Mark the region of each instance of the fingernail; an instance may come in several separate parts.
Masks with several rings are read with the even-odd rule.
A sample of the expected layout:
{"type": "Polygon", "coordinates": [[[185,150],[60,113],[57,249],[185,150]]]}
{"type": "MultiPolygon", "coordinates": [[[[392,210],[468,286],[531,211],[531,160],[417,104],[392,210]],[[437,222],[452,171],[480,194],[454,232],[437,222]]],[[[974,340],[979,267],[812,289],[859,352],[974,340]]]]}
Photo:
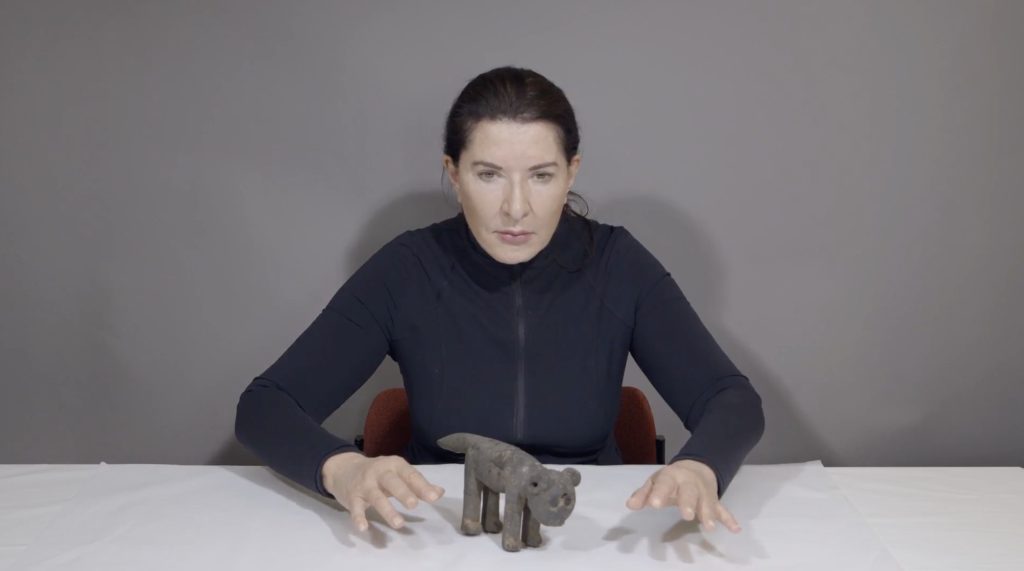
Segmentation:
{"type": "Polygon", "coordinates": [[[661,507],[661,501],[659,498],[651,499],[651,503],[653,507],[661,507]]]}
{"type": "Polygon", "coordinates": [[[428,493],[428,499],[429,501],[433,501],[437,500],[439,496],[436,492],[432,492],[428,493]]]}
{"type": "Polygon", "coordinates": [[[391,523],[392,523],[392,526],[397,527],[401,525],[402,521],[400,518],[394,518],[391,523]]]}

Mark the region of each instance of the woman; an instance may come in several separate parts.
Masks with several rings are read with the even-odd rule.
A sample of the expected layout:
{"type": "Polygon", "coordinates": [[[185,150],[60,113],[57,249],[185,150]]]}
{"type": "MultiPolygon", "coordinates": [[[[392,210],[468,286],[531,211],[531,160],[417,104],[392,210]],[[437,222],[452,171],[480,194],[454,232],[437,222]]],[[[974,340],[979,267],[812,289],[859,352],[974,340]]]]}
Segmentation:
{"type": "Polygon", "coordinates": [[[388,499],[394,497],[410,510],[419,500],[436,501],[445,491],[427,481],[411,464],[457,462],[459,458],[435,445],[439,436],[462,431],[482,434],[518,445],[546,464],[621,463],[612,433],[627,357],[629,353],[692,434],[668,464],[654,472],[626,501],[627,508],[675,506],[686,520],[698,519],[710,531],[718,520],[735,533],[741,528],[718,499],[761,434],[764,426],[760,397],[708,333],[669,273],[626,229],[589,220],[569,206],[570,190],[580,167],[579,134],[574,113],[562,90],[533,70],[503,66],[480,75],[468,83],[453,104],[447,120],[443,164],[461,207],[457,216],[402,234],[381,248],[344,283],[315,320],[275,363],[253,381],[238,400],[236,437],[276,471],[346,507],[359,530],[367,529],[366,509],[371,506],[396,529],[405,523],[388,499]],[[402,456],[369,458],[320,426],[376,369],[387,354],[399,364],[410,402],[414,436],[402,456]]]}

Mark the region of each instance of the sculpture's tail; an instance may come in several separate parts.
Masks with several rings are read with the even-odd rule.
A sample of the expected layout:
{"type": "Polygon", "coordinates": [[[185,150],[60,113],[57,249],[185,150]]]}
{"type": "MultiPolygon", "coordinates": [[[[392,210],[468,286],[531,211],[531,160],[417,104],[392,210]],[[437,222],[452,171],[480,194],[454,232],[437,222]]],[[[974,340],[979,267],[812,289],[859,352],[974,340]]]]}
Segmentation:
{"type": "Polygon", "coordinates": [[[476,435],[461,432],[459,433],[454,433],[438,439],[437,443],[441,448],[458,453],[466,453],[470,445],[472,440],[476,435]]]}

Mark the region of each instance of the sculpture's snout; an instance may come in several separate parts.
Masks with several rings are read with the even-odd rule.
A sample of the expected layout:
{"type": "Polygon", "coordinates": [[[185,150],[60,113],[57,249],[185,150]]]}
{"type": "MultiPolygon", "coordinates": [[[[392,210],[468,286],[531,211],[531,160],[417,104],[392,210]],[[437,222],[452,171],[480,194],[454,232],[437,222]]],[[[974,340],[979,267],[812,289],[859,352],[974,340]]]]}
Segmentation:
{"type": "Polygon", "coordinates": [[[551,509],[556,510],[562,510],[571,511],[574,501],[573,495],[568,493],[563,493],[563,494],[551,497],[550,502],[551,509]]]}

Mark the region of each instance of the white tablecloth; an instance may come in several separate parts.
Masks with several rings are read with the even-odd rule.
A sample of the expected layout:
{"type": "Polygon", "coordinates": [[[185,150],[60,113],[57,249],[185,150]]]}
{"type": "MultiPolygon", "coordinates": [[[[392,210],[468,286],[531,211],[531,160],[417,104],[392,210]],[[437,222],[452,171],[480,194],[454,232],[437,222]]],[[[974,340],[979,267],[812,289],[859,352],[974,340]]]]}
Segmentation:
{"type": "Polygon", "coordinates": [[[1024,470],[1018,467],[921,467],[887,468],[862,467],[858,468],[827,468],[828,472],[905,570],[960,570],[975,571],[998,570],[1024,571],[1024,470]]]}
{"type": "Polygon", "coordinates": [[[0,466],[0,570],[43,569],[335,569],[363,564],[384,568],[407,566],[418,569],[499,568],[665,568],[688,564],[704,569],[1024,569],[1024,472],[1018,468],[824,468],[818,463],[743,467],[723,499],[745,528],[736,536],[721,528],[708,534],[670,509],[630,512],[623,502],[655,466],[577,466],[583,476],[574,513],[563,527],[543,528],[544,546],[510,554],[500,549],[497,535],[463,536],[456,531],[461,510],[462,466],[419,466],[425,475],[448,490],[443,500],[406,511],[408,525],[398,532],[376,522],[363,534],[355,530],[344,511],[259,467],[139,465],[98,465],[0,466]]]}

